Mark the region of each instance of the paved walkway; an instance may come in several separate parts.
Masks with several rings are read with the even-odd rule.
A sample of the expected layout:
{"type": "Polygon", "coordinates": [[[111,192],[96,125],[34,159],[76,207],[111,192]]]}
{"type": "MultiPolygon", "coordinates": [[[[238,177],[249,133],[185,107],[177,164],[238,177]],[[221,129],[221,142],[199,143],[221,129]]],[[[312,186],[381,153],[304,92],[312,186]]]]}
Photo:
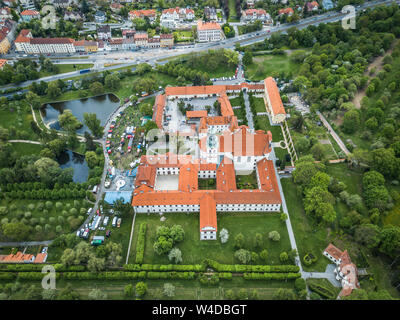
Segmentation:
{"type": "Polygon", "coordinates": [[[45,241],[40,241],[22,242],[0,242],[0,247],[13,247],[28,246],[47,245],[51,244],[54,241],[52,240],[47,240],[45,241]]]}
{"type": "Polygon", "coordinates": [[[130,252],[132,241],[134,229],[135,223],[136,213],[135,211],[133,218],[132,224],[130,237],[129,244],[127,252],[126,260],[126,264],[128,264],[128,263],[130,252]]]}
{"type": "Polygon", "coordinates": [[[301,272],[302,276],[302,278],[306,279],[311,278],[322,279],[326,278],[329,281],[336,287],[342,287],[340,281],[336,280],[334,270],[337,266],[334,264],[328,264],[326,268],[325,272],[307,272],[303,271],[301,272]]]}
{"type": "MultiPolygon", "coordinates": [[[[292,250],[294,249],[298,252],[294,234],[293,229],[291,225],[290,216],[287,207],[286,203],[285,198],[281,184],[279,175],[275,164],[276,156],[274,150],[274,148],[272,148],[271,153],[271,160],[273,161],[274,165],[275,173],[277,180],[282,202],[282,208],[284,213],[287,214],[288,218],[286,221],[286,224],[292,250]]],[[[299,257],[297,256],[295,261],[297,266],[299,266],[299,267],[303,278],[303,271],[299,257]]]]}
{"type": "Polygon", "coordinates": [[[250,107],[249,97],[247,91],[243,91],[243,97],[244,97],[246,113],[246,117],[248,122],[248,126],[250,129],[254,129],[253,115],[251,110],[250,107]]]}
{"type": "Polygon", "coordinates": [[[41,142],[37,141],[25,140],[8,140],[8,142],[13,143],[25,143],[32,144],[41,145],[41,142]]]}
{"type": "Polygon", "coordinates": [[[317,114],[324,125],[328,130],[328,131],[337,143],[341,149],[346,155],[346,156],[351,153],[350,152],[347,148],[343,142],[333,129],[326,119],[325,118],[318,110],[317,112],[317,114]]]}

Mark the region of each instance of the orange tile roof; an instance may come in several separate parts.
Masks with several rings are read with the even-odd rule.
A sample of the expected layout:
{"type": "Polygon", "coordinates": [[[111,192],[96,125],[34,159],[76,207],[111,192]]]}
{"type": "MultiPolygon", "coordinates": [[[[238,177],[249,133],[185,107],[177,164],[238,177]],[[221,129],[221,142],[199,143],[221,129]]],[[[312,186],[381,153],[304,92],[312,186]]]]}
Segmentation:
{"type": "Polygon", "coordinates": [[[293,15],[294,11],[293,9],[289,7],[290,8],[281,9],[278,11],[279,15],[282,14],[287,14],[292,13],[293,15]]]}
{"type": "Polygon", "coordinates": [[[5,59],[0,59],[0,69],[4,68],[3,67],[7,62],[7,60],[5,59]]]}
{"type": "Polygon", "coordinates": [[[272,160],[263,159],[257,163],[257,167],[258,175],[260,182],[260,186],[262,190],[269,191],[273,191],[278,189],[278,186],[274,169],[272,160]]]}
{"type": "Polygon", "coordinates": [[[31,31],[32,30],[26,29],[22,29],[19,34],[23,36],[28,36],[28,35],[31,31]]]}
{"type": "Polygon", "coordinates": [[[221,108],[221,115],[224,116],[234,116],[234,114],[230,101],[228,97],[224,92],[223,95],[222,93],[218,99],[219,104],[220,102],[221,108]]]}
{"type": "Polygon", "coordinates": [[[202,31],[205,30],[221,30],[221,26],[218,23],[214,22],[205,22],[205,24],[202,20],[198,20],[197,26],[198,30],[202,31]]]}
{"type": "Polygon", "coordinates": [[[39,12],[34,10],[25,10],[20,13],[21,15],[34,16],[39,15],[39,12]]]}
{"type": "Polygon", "coordinates": [[[137,17],[145,16],[149,17],[154,16],[156,15],[156,11],[152,9],[148,9],[150,10],[134,10],[129,12],[129,15],[133,15],[137,17]]]}
{"type": "Polygon", "coordinates": [[[337,260],[339,260],[340,259],[342,255],[342,251],[332,244],[330,242],[329,244],[325,250],[328,254],[337,260]]]}
{"type": "Polygon", "coordinates": [[[244,11],[245,15],[253,15],[255,13],[258,15],[265,15],[267,14],[265,10],[263,9],[248,9],[244,11]]]}
{"type": "Polygon", "coordinates": [[[23,254],[22,252],[18,251],[15,255],[13,254],[7,255],[3,260],[3,262],[24,263],[26,261],[30,261],[30,260],[35,257],[31,254],[23,254]]]}
{"type": "Polygon", "coordinates": [[[155,180],[156,174],[156,169],[154,166],[142,165],[138,167],[137,174],[135,182],[135,187],[138,187],[143,184],[146,185],[150,187],[154,187],[155,180]]]}
{"type": "Polygon", "coordinates": [[[266,154],[270,152],[271,148],[270,144],[272,135],[271,133],[266,133],[260,130],[254,133],[250,132],[247,126],[242,125],[232,133],[230,132],[226,132],[219,136],[219,152],[230,153],[235,156],[261,156],[266,154]]]}
{"type": "Polygon", "coordinates": [[[171,96],[188,95],[205,95],[220,94],[220,93],[225,91],[227,86],[223,85],[210,85],[208,86],[196,86],[174,87],[166,87],[165,90],[165,94],[168,96],[173,95],[171,96]]]}
{"type": "Polygon", "coordinates": [[[186,117],[189,118],[198,118],[207,117],[207,111],[205,110],[199,110],[195,111],[186,111],[186,117]]]}
{"type": "Polygon", "coordinates": [[[216,179],[217,185],[217,190],[223,191],[225,192],[229,192],[232,190],[236,190],[236,178],[235,173],[234,166],[231,160],[226,157],[224,157],[224,158],[221,162],[218,167],[216,177],[218,178],[216,179]]]}
{"type": "Polygon", "coordinates": [[[204,229],[202,228],[210,227],[214,228],[216,232],[217,230],[217,220],[216,207],[216,203],[212,195],[213,194],[206,193],[200,200],[200,232],[204,229]]]}
{"type": "Polygon", "coordinates": [[[271,77],[269,77],[264,80],[265,90],[266,90],[266,94],[268,94],[271,105],[274,115],[281,114],[287,115],[286,114],[279,92],[279,90],[274,79],[271,77]]]}
{"type": "Polygon", "coordinates": [[[198,166],[195,165],[191,163],[189,163],[180,167],[179,174],[179,188],[178,186],[179,191],[189,192],[196,191],[198,188],[198,166]]]}
{"type": "Polygon", "coordinates": [[[35,257],[34,263],[44,263],[47,258],[47,253],[41,253],[37,254],[36,259],[35,257]]]}
{"type": "Polygon", "coordinates": [[[157,124],[158,128],[162,129],[162,118],[166,102],[166,95],[164,94],[162,95],[157,95],[155,101],[155,103],[153,107],[153,116],[152,120],[157,124]]]}

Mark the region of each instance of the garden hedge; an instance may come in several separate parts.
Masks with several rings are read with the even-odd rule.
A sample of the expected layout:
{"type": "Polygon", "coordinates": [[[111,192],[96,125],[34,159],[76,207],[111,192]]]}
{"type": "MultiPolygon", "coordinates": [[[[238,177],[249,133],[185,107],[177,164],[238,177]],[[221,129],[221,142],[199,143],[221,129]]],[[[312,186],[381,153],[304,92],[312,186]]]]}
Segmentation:
{"type": "Polygon", "coordinates": [[[143,265],[135,264],[128,264],[123,266],[124,271],[179,271],[183,272],[188,271],[198,272],[205,271],[205,266],[200,264],[192,265],[176,265],[172,264],[168,265],[150,264],[141,264],[143,265]]]}
{"type": "Polygon", "coordinates": [[[145,240],[147,227],[147,223],[142,223],[140,226],[138,238],[137,243],[136,254],[135,261],[137,264],[141,264],[143,262],[145,246],[145,240]]]}
{"type": "Polygon", "coordinates": [[[294,265],[236,265],[231,265],[221,264],[213,260],[209,259],[205,259],[204,264],[219,272],[234,272],[238,273],[251,272],[255,272],[278,273],[295,273],[299,272],[299,267],[294,265]]]}

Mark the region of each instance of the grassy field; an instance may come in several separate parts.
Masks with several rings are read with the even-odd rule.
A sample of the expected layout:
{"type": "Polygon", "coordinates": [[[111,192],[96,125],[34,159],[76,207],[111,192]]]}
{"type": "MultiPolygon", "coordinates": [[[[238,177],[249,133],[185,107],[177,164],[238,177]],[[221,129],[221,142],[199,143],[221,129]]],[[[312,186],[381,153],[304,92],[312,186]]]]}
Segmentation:
{"type": "Polygon", "coordinates": [[[288,208],[290,218],[299,252],[300,260],[308,253],[313,253],[318,259],[315,264],[309,266],[305,266],[302,259],[302,266],[305,271],[317,271],[321,272],[325,271],[326,265],[330,262],[322,254],[323,251],[329,243],[326,229],[314,226],[312,226],[303,209],[303,205],[301,197],[298,196],[296,190],[296,186],[291,179],[281,179],[282,186],[288,208]]]}
{"type": "Polygon", "coordinates": [[[229,233],[229,239],[227,243],[221,244],[220,240],[214,241],[200,241],[199,228],[199,217],[198,213],[165,213],[166,221],[162,222],[159,215],[138,214],[136,217],[134,236],[129,263],[134,263],[136,245],[139,227],[142,222],[147,222],[147,230],[144,259],[144,263],[153,263],[168,264],[169,261],[166,255],[159,256],[154,251],[153,246],[157,227],[162,225],[171,226],[175,224],[181,225],[185,231],[185,240],[175,245],[182,251],[183,263],[186,264],[201,263],[205,258],[213,259],[221,263],[231,264],[238,263],[234,257],[234,239],[237,234],[242,233],[246,241],[245,248],[257,252],[262,250],[254,248],[254,238],[256,233],[261,233],[263,237],[263,248],[267,249],[269,253],[268,264],[280,264],[279,256],[282,251],[290,251],[290,244],[285,224],[280,221],[279,214],[273,213],[218,213],[217,221],[219,230],[223,228],[227,229],[229,233]],[[268,233],[274,230],[278,231],[281,236],[280,242],[274,243],[268,239],[268,233]]]}
{"type": "Polygon", "coordinates": [[[16,152],[18,158],[19,158],[26,155],[39,154],[43,147],[42,145],[31,144],[27,143],[12,143],[13,151],[16,152]]]}
{"type": "Polygon", "coordinates": [[[40,71],[40,78],[43,77],[45,77],[57,74],[61,74],[79,70],[86,69],[93,67],[93,64],[89,63],[87,64],[54,64],[58,67],[58,71],[55,73],[48,72],[44,71],[40,71]],[[74,67],[75,65],[75,69],[74,67]]]}
{"type": "Polygon", "coordinates": [[[247,66],[245,72],[246,78],[252,81],[259,81],[264,79],[269,76],[275,76],[283,71],[287,73],[291,72],[293,77],[299,72],[300,65],[291,61],[287,55],[275,55],[267,54],[253,57],[253,62],[251,65],[247,66]]]}
{"type": "Polygon", "coordinates": [[[191,31],[179,30],[180,31],[175,31],[173,34],[177,36],[177,42],[186,42],[193,41],[193,35],[191,31]]]}
{"type": "Polygon", "coordinates": [[[261,98],[254,97],[254,101],[255,107],[256,112],[259,113],[267,112],[266,109],[265,102],[264,104],[264,100],[265,99],[261,98]]]}
{"type": "Polygon", "coordinates": [[[237,22],[239,21],[237,17],[236,6],[236,1],[234,0],[229,0],[228,4],[229,6],[229,13],[228,22],[237,22]]]}
{"type": "Polygon", "coordinates": [[[270,125],[269,119],[268,116],[257,116],[255,120],[255,128],[258,129],[266,131],[271,131],[272,135],[272,139],[274,142],[278,142],[282,140],[284,140],[282,130],[280,126],[274,126],[270,125]]]}
{"type": "Polygon", "coordinates": [[[198,186],[200,190],[215,190],[216,188],[216,179],[211,179],[212,178],[208,179],[198,179],[198,186]]]}
{"type": "MultiPolygon", "coordinates": [[[[234,278],[231,280],[221,280],[218,286],[212,287],[207,287],[203,286],[196,280],[191,281],[179,280],[168,280],[167,282],[175,286],[175,295],[172,299],[162,295],[162,291],[165,280],[144,280],[149,289],[143,299],[157,300],[161,299],[170,300],[224,300],[226,291],[230,289],[237,294],[240,289],[245,288],[249,294],[253,289],[257,290],[258,294],[260,300],[271,300],[277,289],[282,288],[294,289],[294,281],[285,282],[283,281],[247,281],[242,278],[234,278]]],[[[125,286],[129,284],[135,286],[138,281],[123,281],[119,280],[113,281],[67,281],[62,279],[57,281],[57,292],[61,291],[67,284],[71,284],[75,290],[79,293],[82,299],[88,299],[89,292],[93,289],[99,288],[106,293],[109,300],[130,299],[136,298],[125,298],[123,294],[125,286]]],[[[22,290],[12,295],[13,300],[25,299],[25,292],[22,290]]],[[[30,281],[30,283],[40,286],[40,281],[30,281]]],[[[1,285],[5,286],[7,282],[0,281],[1,285]]]]}

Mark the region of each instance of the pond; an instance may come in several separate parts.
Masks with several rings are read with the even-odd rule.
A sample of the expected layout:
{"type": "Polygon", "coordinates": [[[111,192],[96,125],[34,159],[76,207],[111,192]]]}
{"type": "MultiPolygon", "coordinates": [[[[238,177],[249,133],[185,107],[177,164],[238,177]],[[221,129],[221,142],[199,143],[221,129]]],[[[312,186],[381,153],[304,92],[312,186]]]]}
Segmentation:
{"type": "MultiPolygon", "coordinates": [[[[84,123],[84,113],[95,113],[101,121],[101,125],[104,125],[108,117],[119,105],[119,98],[112,94],[107,94],[94,97],[68,101],[63,102],[49,103],[42,106],[41,112],[44,122],[53,129],[59,130],[60,128],[58,121],[58,117],[64,110],[69,109],[72,113],[83,125],[84,123]]],[[[82,134],[86,131],[91,132],[84,124],[83,127],[77,130],[77,133],[82,134]]]]}
{"type": "Polygon", "coordinates": [[[87,181],[89,174],[89,168],[86,161],[84,156],[73,152],[69,150],[61,153],[57,160],[57,161],[62,169],[69,168],[73,168],[74,172],[73,173],[73,181],[79,183],[87,181]]]}

